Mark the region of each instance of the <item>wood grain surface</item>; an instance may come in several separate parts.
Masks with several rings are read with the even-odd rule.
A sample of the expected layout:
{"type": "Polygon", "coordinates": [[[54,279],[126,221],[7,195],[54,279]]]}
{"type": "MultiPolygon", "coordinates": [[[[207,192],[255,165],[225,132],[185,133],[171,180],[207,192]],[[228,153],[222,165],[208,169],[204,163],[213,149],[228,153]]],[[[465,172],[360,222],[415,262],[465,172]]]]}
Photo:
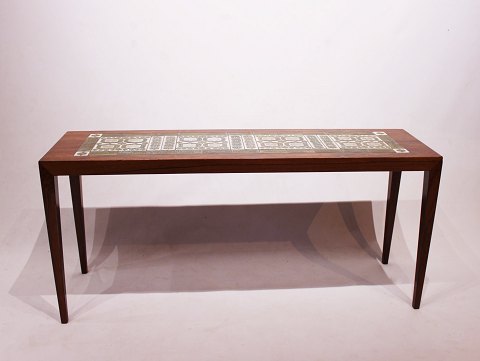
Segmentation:
{"type": "Polygon", "coordinates": [[[338,132],[384,131],[397,143],[407,149],[409,153],[352,152],[326,153],[317,152],[245,153],[217,153],[151,154],[128,155],[124,154],[89,157],[80,157],[73,155],[91,133],[114,134],[124,133],[135,134],[150,134],[155,133],[176,134],[198,132],[213,134],[240,132],[249,132],[260,134],[270,133],[285,134],[297,133],[312,134],[324,131],[338,131],[333,129],[324,130],[320,129],[264,129],[260,130],[167,130],[131,131],[127,130],[109,131],[98,130],[90,131],[72,131],[65,133],[62,137],[40,160],[40,165],[54,175],[132,174],[214,173],[297,172],[321,172],[425,170],[433,168],[437,162],[441,160],[441,156],[404,130],[398,129],[342,129],[338,132]]]}

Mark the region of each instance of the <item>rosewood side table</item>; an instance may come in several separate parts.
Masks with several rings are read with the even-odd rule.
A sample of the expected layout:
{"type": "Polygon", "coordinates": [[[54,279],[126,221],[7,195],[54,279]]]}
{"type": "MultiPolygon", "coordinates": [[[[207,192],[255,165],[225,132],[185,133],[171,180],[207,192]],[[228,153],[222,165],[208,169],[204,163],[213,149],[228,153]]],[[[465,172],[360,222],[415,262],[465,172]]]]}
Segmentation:
{"type": "Polygon", "coordinates": [[[81,175],[159,174],[200,173],[253,173],[276,172],[363,172],[380,171],[389,172],[388,194],[383,246],[382,263],[388,263],[392,235],[402,171],[424,171],[424,177],[417,256],[412,307],[418,309],[420,305],[434,220],[442,166],[442,157],[404,130],[396,129],[364,129],[344,130],[234,130],[168,131],[76,131],[68,132],[39,160],[39,167],[49,242],[61,322],[67,324],[68,318],[57,177],[69,175],[81,269],[83,274],[88,273],[81,180],[81,175]]]}

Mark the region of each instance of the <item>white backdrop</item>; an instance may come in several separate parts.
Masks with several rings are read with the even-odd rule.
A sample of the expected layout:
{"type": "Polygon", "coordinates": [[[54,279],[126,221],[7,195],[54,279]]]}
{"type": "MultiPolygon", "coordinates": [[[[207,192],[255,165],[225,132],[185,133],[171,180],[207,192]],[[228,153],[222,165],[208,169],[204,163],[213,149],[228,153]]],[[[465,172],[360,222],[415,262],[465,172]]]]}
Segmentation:
{"type": "MultiPolygon", "coordinates": [[[[404,128],[445,156],[445,168],[440,203],[462,210],[467,202],[478,212],[480,197],[477,187],[480,171],[474,160],[474,139],[480,128],[480,69],[480,4],[476,1],[361,1],[255,1],[81,1],[3,1],[0,7],[0,113],[2,141],[2,199],[8,206],[7,217],[18,205],[41,206],[36,162],[66,130],[125,129],[290,128],[404,128]]],[[[85,179],[86,206],[169,204],[250,203],[356,199],[384,199],[386,175],[307,175],[168,176],[158,177],[85,179]]],[[[420,175],[406,175],[400,198],[417,198],[420,193],[420,175]]]]}

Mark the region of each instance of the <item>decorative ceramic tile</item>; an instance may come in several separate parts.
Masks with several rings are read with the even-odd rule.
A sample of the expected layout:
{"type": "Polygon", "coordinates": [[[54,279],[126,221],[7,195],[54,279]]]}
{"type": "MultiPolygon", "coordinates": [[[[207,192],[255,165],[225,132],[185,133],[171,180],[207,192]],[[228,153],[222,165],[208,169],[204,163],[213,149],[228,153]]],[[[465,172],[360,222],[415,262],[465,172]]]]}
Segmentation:
{"type": "Polygon", "coordinates": [[[90,134],[84,143],[75,154],[75,156],[146,154],[173,154],[210,153],[280,153],[303,152],[375,152],[408,153],[407,149],[403,148],[384,132],[368,132],[343,133],[338,131],[334,133],[322,132],[315,134],[303,134],[293,133],[289,134],[277,133],[266,134],[260,133],[230,133],[210,134],[201,132],[195,133],[161,134],[161,133],[140,135],[138,134],[90,134]]]}

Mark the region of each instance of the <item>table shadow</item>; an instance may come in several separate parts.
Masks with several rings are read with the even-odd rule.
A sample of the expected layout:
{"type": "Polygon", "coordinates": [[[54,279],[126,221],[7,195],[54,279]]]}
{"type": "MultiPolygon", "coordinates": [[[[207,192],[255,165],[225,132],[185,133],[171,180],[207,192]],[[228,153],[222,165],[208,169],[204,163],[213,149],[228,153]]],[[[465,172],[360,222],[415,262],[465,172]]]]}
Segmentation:
{"type": "MultiPolygon", "coordinates": [[[[380,262],[381,252],[375,233],[372,202],[364,202],[202,206],[113,208],[86,209],[87,247],[89,255],[89,275],[80,274],[73,219],[62,209],[62,221],[68,294],[105,294],[217,291],[234,290],[259,290],[350,286],[355,285],[393,285],[380,262]]],[[[55,295],[55,290],[48,254],[48,242],[44,223],[30,256],[9,293],[57,319],[58,311],[39,295],[55,295]]],[[[96,300],[73,311],[73,316],[95,306],[96,300]]],[[[411,299],[398,289],[395,294],[409,304],[411,299]]]]}

